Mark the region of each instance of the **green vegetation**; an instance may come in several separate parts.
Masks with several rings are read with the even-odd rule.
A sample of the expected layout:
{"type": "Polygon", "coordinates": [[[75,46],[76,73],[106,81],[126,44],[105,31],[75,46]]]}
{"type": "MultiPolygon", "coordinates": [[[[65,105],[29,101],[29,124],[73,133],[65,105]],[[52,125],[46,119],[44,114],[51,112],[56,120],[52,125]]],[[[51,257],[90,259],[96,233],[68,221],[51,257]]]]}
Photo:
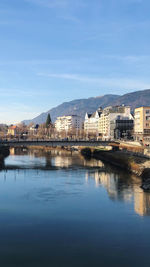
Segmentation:
{"type": "Polygon", "coordinates": [[[51,125],[52,121],[51,122],[50,112],[47,116],[46,124],[46,128],[47,128],[51,125]]]}

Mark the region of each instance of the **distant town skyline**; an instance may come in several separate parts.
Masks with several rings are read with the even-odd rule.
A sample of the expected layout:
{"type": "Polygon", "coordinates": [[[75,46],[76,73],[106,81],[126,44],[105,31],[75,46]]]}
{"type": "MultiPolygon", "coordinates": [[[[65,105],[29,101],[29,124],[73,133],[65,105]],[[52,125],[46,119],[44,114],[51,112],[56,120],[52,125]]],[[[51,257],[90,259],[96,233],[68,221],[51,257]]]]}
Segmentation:
{"type": "Polygon", "coordinates": [[[0,123],[12,123],[19,122],[25,119],[31,119],[39,114],[52,108],[63,102],[81,98],[85,98],[109,94],[116,94],[120,95],[138,90],[146,89],[150,88],[149,61],[150,57],[149,46],[149,34],[150,20],[149,16],[150,2],[141,0],[93,0],[21,0],[0,0],[0,46],[1,50],[0,57],[0,123]]]}

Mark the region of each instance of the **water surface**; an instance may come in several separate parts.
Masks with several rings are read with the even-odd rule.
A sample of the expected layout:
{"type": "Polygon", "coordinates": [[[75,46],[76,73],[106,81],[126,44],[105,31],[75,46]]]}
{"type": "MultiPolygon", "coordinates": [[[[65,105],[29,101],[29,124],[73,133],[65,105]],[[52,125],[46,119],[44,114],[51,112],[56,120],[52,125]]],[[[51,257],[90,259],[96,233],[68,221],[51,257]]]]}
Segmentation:
{"type": "Polygon", "coordinates": [[[100,161],[92,160],[86,160],[76,153],[58,151],[44,152],[36,150],[31,151],[25,150],[12,150],[10,155],[6,160],[5,165],[5,169],[0,172],[0,266],[36,267],[41,266],[45,267],[96,266],[149,266],[150,256],[150,193],[144,193],[140,187],[141,183],[140,179],[104,164],[100,161]]]}

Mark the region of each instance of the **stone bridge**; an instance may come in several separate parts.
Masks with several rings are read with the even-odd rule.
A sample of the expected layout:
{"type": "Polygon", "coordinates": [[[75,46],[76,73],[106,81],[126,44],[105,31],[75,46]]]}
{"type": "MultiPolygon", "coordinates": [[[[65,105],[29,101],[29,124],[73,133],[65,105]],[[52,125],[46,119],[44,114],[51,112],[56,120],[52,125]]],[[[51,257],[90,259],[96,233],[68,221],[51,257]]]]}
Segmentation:
{"type": "Polygon", "coordinates": [[[114,146],[119,145],[119,142],[111,141],[96,141],[78,140],[40,140],[36,139],[38,140],[16,140],[0,141],[0,146],[15,147],[22,147],[33,146],[58,147],[65,147],[69,146],[72,147],[76,146],[81,147],[88,147],[107,146],[114,146]]]}

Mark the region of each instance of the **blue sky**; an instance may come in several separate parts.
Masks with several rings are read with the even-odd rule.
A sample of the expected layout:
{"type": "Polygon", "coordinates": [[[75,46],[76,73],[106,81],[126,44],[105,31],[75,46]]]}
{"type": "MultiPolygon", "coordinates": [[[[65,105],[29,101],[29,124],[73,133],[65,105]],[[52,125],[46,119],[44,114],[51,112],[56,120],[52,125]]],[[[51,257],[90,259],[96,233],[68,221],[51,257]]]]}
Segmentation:
{"type": "Polygon", "coordinates": [[[122,94],[137,90],[150,88],[150,70],[149,66],[150,58],[150,18],[149,14],[150,10],[150,0],[30,0],[0,0],[0,122],[12,123],[31,118],[63,102],[75,99],[108,94],[122,94]]]}

